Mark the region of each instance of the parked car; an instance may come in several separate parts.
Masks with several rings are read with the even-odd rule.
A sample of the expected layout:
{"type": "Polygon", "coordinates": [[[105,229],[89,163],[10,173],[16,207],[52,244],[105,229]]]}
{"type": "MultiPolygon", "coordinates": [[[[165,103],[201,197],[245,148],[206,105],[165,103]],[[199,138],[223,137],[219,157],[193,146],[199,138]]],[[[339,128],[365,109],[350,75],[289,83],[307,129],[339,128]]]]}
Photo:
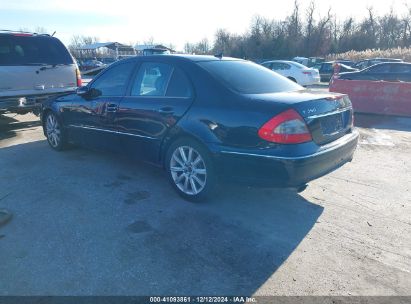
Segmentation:
{"type": "Polygon", "coordinates": [[[387,81],[400,81],[411,82],[411,63],[400,63],[394,62],[392,63],[383,63],[377,64],[363,70],[355,72],[350,72],[342,73],[338,76],[340,79],[355,80],[367,80],[376,81],[380,80],[387,81]]]}
{"type": "Polygon", "coordinates": [[[0,31],[0,113],[8,112],[23,113],[39,110],[39,104],[51,96],[62,93],[75,91],[77,87],[81,86],[81,78],[79,70],[75,62],[66,47],[56,38],[48,35],[23,32],[4,31],[0,31]]]}
{"type": "Polygon", "coordinates": [[[108,65],[113,63],[117,60],[114,58],[101,58],[101,60],[100,60],[103,64],[108,65]]]}
{"type": "Polygon", "coordinates": [[[335,60],[334,62],[342,64],[349,67],[353,67],[355,64],[355,62],[350,60],[340,59],[335,60]]]}
{"type": "Polygon", "coordinates": [[[94,59],[88,59],[82,61],[80,67],[81,71],[86,71],[95,69],[99,68],[103,68],[107,65],[106,64],[98,60],[94,59]]]}
{"type": "Polygon", "coordinates": [[[303,86],[311,85],[316,84],[320,82],[320,78],[318,70],[307,67],[299,63],[292,61],[273,60],[275,61],[269,61],[262,63],[262,67],[263,66],[303,86]]]}
{"type": "Polygon", "coordinates": [[[254,184],[303,189],[307,182],[330,172],[352,159],[358,140],[358,133],[353,126],[351,102],[346,95],[310,91],[268,69],[249,61],[209,56],[179,55],[156,55],[134,57],[114,63],[93,79],[89,85],[78,89],[77,94],[70,94],[51,100],[43,106],[41,117],[45,135],[51,147],[56,150],[63,150],[69,142],[97,149],[104,149],[127,154],[132,157],[164,167],[172,185],[180,195],[189,200],[199,200],[210,196],[218,181],[233,180],[254,184]]]}
{"type": "Polygon", "coordinates": [[[353,107],[356,112],[401,116],[411,116],[411,105],[410,101],[411,81],[411,63],[380,63],[358,72],[344,73],[334,76],[330,82],[329,91],[348,94],[352,101],[353,107]]]}
{"type": "Polygon", "coordinates": [[[352,66],[360,70],[367,68],[371,66],[379,63],[390,62],[403,62],[403,60],[402,59],[384,58],[376,58],[372,59],[368,59],[359,61],[352,66]]]}
{"type": "MultiPolygon", "coordinates": [[[[321,82],[329,82],[331,78],[334,73],[334,64],[337,62],[333,61],[329,61],[331,62],[326,62],[322,63],[319,69],[319,73],[321,78],[321,82]]],[[[358,71],[358,69],[352,68],[343,64],[339,63],[340,65],[340,72],[349,72],[358,71]]]]}
{"type": "Polygon", "coordinates": [[[325,61],[324,58],[318,57],[308,57],[310,58],[304,57],[296,57],[292,58],[292,61],[299,63],[305,66],[313,68],[316,65],[320,64],[325,61]]]}

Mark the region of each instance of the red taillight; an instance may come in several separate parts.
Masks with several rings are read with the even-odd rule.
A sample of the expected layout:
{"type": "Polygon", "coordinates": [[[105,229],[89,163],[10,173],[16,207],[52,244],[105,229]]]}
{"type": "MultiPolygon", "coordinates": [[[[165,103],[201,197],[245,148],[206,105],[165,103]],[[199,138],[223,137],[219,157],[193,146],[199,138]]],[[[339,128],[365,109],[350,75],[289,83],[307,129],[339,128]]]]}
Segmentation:
{"type": "Polygon", "coordinates": [[[311,75],[311,72],[305,71],[302,73],[306,75],[311,75]]]}
{"type": "Polygon", "coordinates": [[[291,109],[281,113],[274,117],[262,126],[259,130],[258,135],[263,139],[272,142],[284,144],[293,144],[307,142],[312,140],[312,137],[303,118],[295,111],[295,110],[291,109]]]}
{"type": "Polygon", "coordinates": [[[76,68],[76,81],[77,87],[81,87],[82,85],[81,73],[80,72],[78,68],[76,68]]]}

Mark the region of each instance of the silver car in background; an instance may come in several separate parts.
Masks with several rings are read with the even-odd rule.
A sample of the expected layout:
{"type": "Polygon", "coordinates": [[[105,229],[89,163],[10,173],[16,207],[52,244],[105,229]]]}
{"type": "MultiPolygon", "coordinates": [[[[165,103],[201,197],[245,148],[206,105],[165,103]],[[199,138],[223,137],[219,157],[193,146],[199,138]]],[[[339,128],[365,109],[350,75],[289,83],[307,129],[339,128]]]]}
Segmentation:
{"type": "Polygon", "coordinates": [[[318,69],[309,68],[299,63],[291,61],[279,60],[273,60],[271,61],[267,61],[260,64],[268,68],[281,75],[303,86],[307,86],[321,83],[320,82],[320,77],[318,69]]]}
{"type": "Polygon", "coordinates": [[[0,30],[0,113],[9,112],[20,113],[35,112],[39,107],[40,103],[50,97],[64,93],[75,91],[81,84],[81,76],[77,64],[67,49],[59,39],[46,34],[39,34],[23,32],[16,32],[0,30]]]}

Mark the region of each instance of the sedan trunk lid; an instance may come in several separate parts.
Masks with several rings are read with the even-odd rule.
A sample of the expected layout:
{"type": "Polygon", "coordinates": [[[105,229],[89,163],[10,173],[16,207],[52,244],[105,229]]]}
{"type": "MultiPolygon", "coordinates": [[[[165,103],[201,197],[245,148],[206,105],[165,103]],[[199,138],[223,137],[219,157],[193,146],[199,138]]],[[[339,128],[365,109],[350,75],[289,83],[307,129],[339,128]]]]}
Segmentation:
{"type": "Polygon", "coordinates": [[[347,95],[322,92],[318,91],[302,90],[300,91],[253,95],[260,101],[266,103],[274,103],[278,105],[282,105],[284,109],[292,108],[298,112],[305,120],[314,141],[320,145],[326,144],[339,138],[350,132],[353,124],[352,116],[353,112],[351,103],[347,95]]]}

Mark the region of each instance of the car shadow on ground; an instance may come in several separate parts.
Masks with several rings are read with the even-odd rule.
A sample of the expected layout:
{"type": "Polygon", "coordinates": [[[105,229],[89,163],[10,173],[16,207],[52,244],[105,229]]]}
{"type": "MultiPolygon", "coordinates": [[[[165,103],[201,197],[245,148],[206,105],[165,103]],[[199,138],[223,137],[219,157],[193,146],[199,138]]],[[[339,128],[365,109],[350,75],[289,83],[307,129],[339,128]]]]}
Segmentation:
{"type": "Polygon", "coordinates": [[[3,115],[0,114],[0,140],[2,140],[14,137],[17,135],[17,131],[24,129],[27,129],[36,127],[41,126],[41,123],[39,119],[27,121],[19,121],[11,116],[7,116],[3,115]]]}
{"type": "Polygon", "coordinates": [[[214,199],[204,203],[190,203],[181,199],[170,186],[162,170],[143,163],[136,163],[116,155],[98,153],[78,148],[60,153],[51,150],[44,140],[0,149],[0,197],[8,195],[0,204],[14,213],[14,220],[0,230],[4,236],[0,240],[0,294],[31,295],[189,295],[251,295],[270,278],[306,237],[324,209],[306,200],[294,192],[287,190],[265,189],[223,184],[214,199]]]}
{"type": "Polygon", "coordinates": [[[386,115],[369,114],[361,113],[356,113],[354,120],[355,126],[364,128],[385,129],[400,131],[411,131],[411,117],[405,117],[386,115]]]}

